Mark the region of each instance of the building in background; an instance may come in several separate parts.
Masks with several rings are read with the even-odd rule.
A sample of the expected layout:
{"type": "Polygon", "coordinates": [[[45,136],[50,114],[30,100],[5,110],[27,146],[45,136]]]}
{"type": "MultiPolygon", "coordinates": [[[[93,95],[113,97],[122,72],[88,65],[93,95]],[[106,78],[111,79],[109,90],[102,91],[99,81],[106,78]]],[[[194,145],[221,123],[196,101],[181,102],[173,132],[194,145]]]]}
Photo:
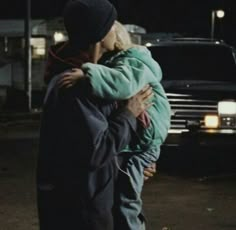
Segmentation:
{"type": "MultiPolygon", "coordinates": [[[[0,109],[6,105],[11,107],[12,102],[14,102],[17,94],[18,101],[24,100],[24,83],[25,79],[24,70],[24,20],[0,20],[0,109]]],[[[67,39],[62,19],[60,18],[49,20],[32,20],[31,24],[32,26],[31,51],[32,49],[32,80],[33,102],[36,107],[40,106],[40,101],[39,97],[41,97],[45,87],[43,80],[43,76],[45,67],[45,62],[47,55],[47,51],[49,46],[57,42],[67,39]]],[[[20,101],[17,105],[21,106],[20,101]]]]}

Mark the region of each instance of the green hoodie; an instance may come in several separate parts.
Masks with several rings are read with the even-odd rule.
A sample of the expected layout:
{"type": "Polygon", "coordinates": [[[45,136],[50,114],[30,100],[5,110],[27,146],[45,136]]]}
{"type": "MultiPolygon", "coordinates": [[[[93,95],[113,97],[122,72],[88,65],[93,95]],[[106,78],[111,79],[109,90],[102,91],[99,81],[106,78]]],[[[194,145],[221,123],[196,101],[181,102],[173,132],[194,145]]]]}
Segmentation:
{"type": "Polygon", "coordinates": [[[168,130],[170,126],[170,106],[164,90],[160,82],[162,78],[162,72],[158,63],[153,59],[149,50],[142,46],[131,48],[125,51],[121,51],[105,62],[106,66],[97,64],[87,63],[81,66],[84,72],[90,79],[93,91],[93,92],[97,97],[113,100],[122,100],[130,98],[141,90],[145,85],[149,84],[153,87],[154,97],[152,100],[154,104],[147,111],[150,117],[151,123],[148,128],[141,129],[139,144],[133,150],[130,146],[125,150],[140,151],[146,151],[153,147],[159,147],[164,141],[168,133],[168,130]]]}

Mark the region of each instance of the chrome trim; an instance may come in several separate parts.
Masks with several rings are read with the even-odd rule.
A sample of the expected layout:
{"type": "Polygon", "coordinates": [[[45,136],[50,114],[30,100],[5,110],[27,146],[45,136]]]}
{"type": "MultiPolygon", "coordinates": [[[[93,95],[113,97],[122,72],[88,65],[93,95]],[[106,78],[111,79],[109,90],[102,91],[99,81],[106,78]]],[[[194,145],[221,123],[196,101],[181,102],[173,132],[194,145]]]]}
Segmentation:
{"type": "Polygon", "coordinates": [[[217,105],[205,105],[191,104],[187,105],[189,104],[171,104],[171,108],[174,107],[174,108],[177,107],[183,107],[190,108],[192,110],[191,108],[213,108],[213,109],[217,108],[217,105]]]}
{"type": "Polygon", "coordinates": [[[166,93],[167,97],[169,96],[178,97],[190,97],[193,95],[189,94],[180,94],[170,93],[166,93]]]}
{"type": "Polygon", "coordinates": [[[169,98],[168,101],[171,102],[199,102],[212,103],[216,103],[216,101],[210,100],[204,100],[190,99],[179,99],[169,98]]]}
{"type": "MultiPolygon", "coordinates": [[[[195,132],[197,133],[206,133],[213,134],[211,133],[218,134],[236,134],[236,129],[200,129],[195,132]]],[[[182,134],[183,132],[187,133],[186,132],[192,133],[187,129],[177,129],[179,130],[174,129],[170,129],[168,132],[168,134],[182,134]]]]}
{"type": "Polygon", "coordinates": [[[178,130],[174,129],[171,129],[167,132],[170,134],[180,134],[184,132],[188,132],[190,130],[186,129],[182,129],[178,130]]]}

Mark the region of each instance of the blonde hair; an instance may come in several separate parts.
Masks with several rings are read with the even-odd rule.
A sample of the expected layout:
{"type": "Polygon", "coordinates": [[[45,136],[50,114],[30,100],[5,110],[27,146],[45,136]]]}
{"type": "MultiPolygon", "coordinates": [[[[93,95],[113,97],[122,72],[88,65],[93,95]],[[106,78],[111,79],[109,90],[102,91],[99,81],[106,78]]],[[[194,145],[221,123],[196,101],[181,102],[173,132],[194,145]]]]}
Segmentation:
{"type": "Polygon", "coordinates": [[[131,40],[131,38],[128,31],[127,30],[124,25],[117,21],[115,21],[116,40],[115,45],[115,49],[119,51],[126,50],[134,46],[131,40]]]}

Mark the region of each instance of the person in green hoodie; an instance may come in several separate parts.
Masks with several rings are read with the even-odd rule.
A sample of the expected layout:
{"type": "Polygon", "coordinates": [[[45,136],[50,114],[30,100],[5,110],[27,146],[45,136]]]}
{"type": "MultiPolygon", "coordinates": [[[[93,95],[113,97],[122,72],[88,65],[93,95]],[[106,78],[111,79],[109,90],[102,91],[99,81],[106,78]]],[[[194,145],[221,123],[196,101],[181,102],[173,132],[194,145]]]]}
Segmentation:
{"type": "Polygon", "coordinates": [[[126,160],[124,160],[121,167],[117,164],[120,171],[119,177],[116,188],[117,199],[115,208],[115,218],[117,229],[130,230],[141,230],[145,229],[144,219],[142,213],[142,206],[141,193],[143,185],[144,177],[143,173],[144,169],[154,162],[158,160],[160,153],[160,148],[162,144],[167,136],[170,125],[170,116],[171,112],[169,103],[164,90],[160,82],[162,78],[162,72],[158,63],[153,59],[149,50],[145,47],[132,44],[129,34],[124,26],[120,23],[116,21],[114,25],[116,32],[116,41],[114,47],[114,51],[110,57],[102,64],[106,65],[89,63],[83,64],[81,69],[74,69],[70,72],[67,72],[59,83],[61,87],[69,87],[75,84],[79,80],[85,77],[89,78],[93,94],[100,98],[113,101],[122,101],[131,97],[141,90],[148,83],[152,88],[154,93],[153,102],[153,106],[139,116],[139,129],[136,140],[129,144],[126,148],[121,151],[126,160]]]}

